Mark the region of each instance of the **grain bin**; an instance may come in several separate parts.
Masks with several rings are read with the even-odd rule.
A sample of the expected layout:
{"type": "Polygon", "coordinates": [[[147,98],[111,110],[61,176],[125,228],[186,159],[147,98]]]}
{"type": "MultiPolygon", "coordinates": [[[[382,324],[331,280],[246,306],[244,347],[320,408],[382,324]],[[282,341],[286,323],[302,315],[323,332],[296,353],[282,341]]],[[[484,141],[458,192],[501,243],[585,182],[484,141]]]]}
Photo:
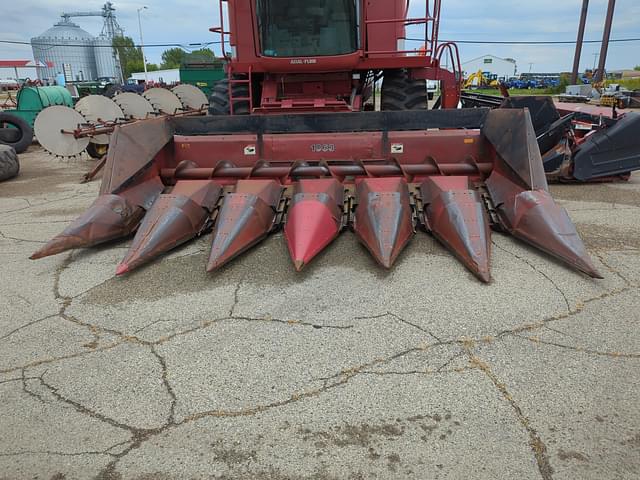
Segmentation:
{"type": "Polygon", "coordinates": [[[94,48],[95,37],[81,28],[75,23],[63,18],[64,19],[37,37],[32,38],[31,43],[35,60],[45,63],[49,62],[53,63],[53,67],[42,68],[40,72],[40,79],[54,81],[58,73],[64,73],[68,81],[96,80],[97,76],[96,63],[94,48]]]}
{"type": "Polygon", "coordinates": [[[112,48],[113,41],[104,35],[99,35],[94,41],[94,53],[96,65],[97,78],[111,78],[115,79],[119,82],[121,77],[118,60],[116,56],[116,50],[112,48]]]}

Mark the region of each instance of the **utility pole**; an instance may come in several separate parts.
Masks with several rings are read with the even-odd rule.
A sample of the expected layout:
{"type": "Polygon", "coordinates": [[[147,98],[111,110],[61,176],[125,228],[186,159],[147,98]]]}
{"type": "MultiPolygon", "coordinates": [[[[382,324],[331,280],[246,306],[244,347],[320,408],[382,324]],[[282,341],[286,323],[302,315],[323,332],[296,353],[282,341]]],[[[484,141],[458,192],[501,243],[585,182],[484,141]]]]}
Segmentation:
{"type": "Polygon", "coordinates": [[[144,71],[145,80],[145,84],[148,83],[148,79],[147,64],[144,49],[144,45],[142,28],[141,23],[141,16],[140,14],[142,10],[148,9],[147,5],[137,9],[139,28],[141,51],[143,59],[144,71]]]}
{"type": "Polygon", "coordinates": [[[605,23],[605,27],[603,37],[600,55],[598,67],[594,81],[598,82],[603,81],[608,49],[612,26],[615,4],[615,0],[609,0],[605,23]]]}
{"type": "Polygon", "coordinates": [[[573,66],[571,80],[571,84],[575,85],[577,82],[584,37],[586,23],[589,3],[589,0],[583,0],[582,8],[577,39],[573,66]]]}

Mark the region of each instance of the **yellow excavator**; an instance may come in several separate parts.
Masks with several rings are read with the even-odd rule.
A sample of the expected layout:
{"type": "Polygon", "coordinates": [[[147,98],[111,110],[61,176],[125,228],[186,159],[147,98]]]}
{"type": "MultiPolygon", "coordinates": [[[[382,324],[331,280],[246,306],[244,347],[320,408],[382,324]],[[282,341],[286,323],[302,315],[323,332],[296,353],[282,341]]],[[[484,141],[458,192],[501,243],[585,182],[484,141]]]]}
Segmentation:
{"type": "Polygon", "coordinates": [[[465,81],[463,85],[463,89],[488,87],[491,88],[498,88],[499,82],[496,75],[488,72],[483,72],[482,70],[478,70],[478,71],[470,75],[465,81]]]}

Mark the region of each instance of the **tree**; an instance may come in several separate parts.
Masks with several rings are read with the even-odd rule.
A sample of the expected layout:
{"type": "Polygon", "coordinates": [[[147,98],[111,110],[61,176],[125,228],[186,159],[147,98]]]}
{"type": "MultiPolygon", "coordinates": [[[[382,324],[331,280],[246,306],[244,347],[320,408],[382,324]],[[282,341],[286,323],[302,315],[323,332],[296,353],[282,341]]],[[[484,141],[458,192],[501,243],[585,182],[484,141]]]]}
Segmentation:
{"type": "Polygon", "coordinates": [[[144,70],[142,52],[140,48],[136,47],[131,37],[115,37],[113,40],[113,46],[117,53],[119,58],[125,79],[129,78],[133,72],[140,72],[144,70]]]}
{"type": "Polygon", "coordinates": [[[185,56],[186,56],[186,52],[180,48],[176,47],[164,51],[161,56],[162,60],[161,68],[168,69],[179,68],[183,61],[185,56]]]}
{"type": "Polygon", "coordinates": [[[216,61],[216,58],[214,53],[211,49],[207,48],[203,48],[201,49],[192,51],[191,53],[186,56],[186,59],[192,62],[207,63],[212,63],[216,61]]]}
{"type": "Polygon", "coordinates": [[[639,71],[640,71],[640,65],[639,65],[635,67],[634,70],[639,71]]]}

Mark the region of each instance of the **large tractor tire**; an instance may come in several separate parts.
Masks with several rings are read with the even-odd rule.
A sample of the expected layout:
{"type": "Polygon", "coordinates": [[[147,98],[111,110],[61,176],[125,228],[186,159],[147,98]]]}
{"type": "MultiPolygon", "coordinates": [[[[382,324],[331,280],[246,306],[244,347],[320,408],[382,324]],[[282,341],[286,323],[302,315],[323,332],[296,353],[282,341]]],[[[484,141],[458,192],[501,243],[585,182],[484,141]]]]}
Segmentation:
{"type": "Polygon", "coordinates": [[[98,144],[91,142],[87,145],[86,151],[89,156],[94,159],[100,159],[108,153],[108,149],[109,145],[98,144]]]}
{"type": "Polygon", "coordinates": [[[19,174],[19,163],[18,158],[16,152],[12,147],[5,145],[0,145],[0,182],[14,177],[19,174]]]}
{"type": "MultiPolygon", "coordinates": [[[[229,80],[223,79],[216,83],[212,91],[209,101],[209,115],[230,115],[229,80]]],[[[248,115],[250,112],[250,105],[248,100],[234,100],[234,115],[248,115]]],[[[249,84],[235,84],[233,87],[233,98],[249,98],[249,84]]]]}
{"type": "Polygon", "coordinates": [[[415,79],[411,79],[407,71],[403,69],[399,70],[389,70],[385,71],[381,90],[381,110],[386,111],[423,110],[428,108],[428,97],[426,85],[426,80],[415,79]]]}
{"type": "Polygon", "coordinates": [[[26,120],[19,116],[7,113],[0,113],[0,143],[11,147],[18,153],[24,153],[31,144],[33,140],[33,129],[26,120]],[[9,125],[13,128],[1,128],[9,125]]]}
{"type": "Polygon", "coordinates": [[[123,92],[123,88],[122,85],[109,85],[105,90],[102,94],[102,95],[112,99],[118,94],[123,92]]]}

